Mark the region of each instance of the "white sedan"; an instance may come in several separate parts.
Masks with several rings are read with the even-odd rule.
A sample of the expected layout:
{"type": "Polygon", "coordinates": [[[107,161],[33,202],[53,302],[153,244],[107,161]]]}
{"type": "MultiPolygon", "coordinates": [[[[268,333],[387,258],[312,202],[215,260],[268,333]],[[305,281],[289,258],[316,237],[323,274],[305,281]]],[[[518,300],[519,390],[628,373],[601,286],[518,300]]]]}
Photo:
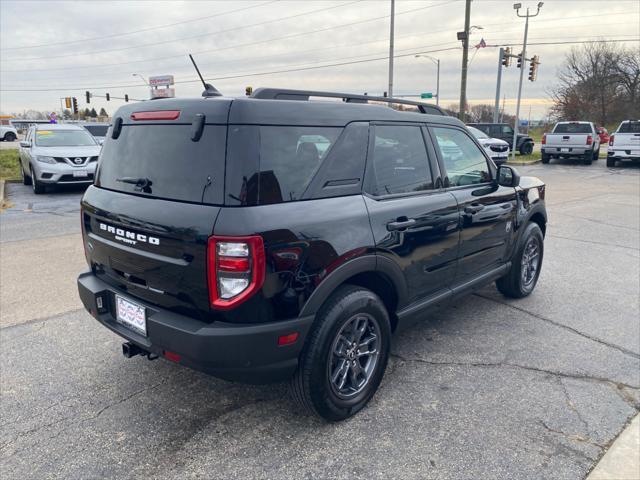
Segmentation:
{"type": "Polygon", "coordinates": [[[500,165],[504,163],[508,160],[509,150],[509,144],[505,141],[496,138],[492,138],[480,130],[469,125],[467,128],[478,141],[496,165],[500,165]]]}

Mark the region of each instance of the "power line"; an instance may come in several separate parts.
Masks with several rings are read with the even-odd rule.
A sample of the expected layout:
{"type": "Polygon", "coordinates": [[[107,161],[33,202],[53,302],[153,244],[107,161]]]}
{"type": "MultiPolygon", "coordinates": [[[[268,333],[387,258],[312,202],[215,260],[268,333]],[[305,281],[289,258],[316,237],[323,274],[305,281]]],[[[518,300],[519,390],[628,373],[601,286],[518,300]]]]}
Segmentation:
{"type": "MultiPolygon", "coordinates": [[[[234,48],[238,48],[257,45],[274,41],[294,38],[336,29],[370,22],[387,18],[391,15],[384,15],[376,17],[310,31],[301,32],[294,34],[262,40],[199,51],[191,52],[195,55],[205,53],[217,52],[234,48]]],[[[116,66],[157,61],[174,58],[181,58],[185,56],[185,53],[175,55],[123,62],[102,65],[98,67],[116,66]]],[[[396,13],[396,16],[407,14],[456,2],[461,0],[449,0],[444,2],[427,6],[396,13]]],[[[62,70],[75,69],[88,67],[60,67],[49,69],[30,69],[6,71],[9,72],[24,72],[62,70]]],[[[270,21],[271,22],[284,20],[320,11],[318,10],[270,21]]],[[[60,58],[60,56],[47,56],[49,57],[30,58],[20,59],[23,61],[41,59],[60,58]]],[[[157,45],[163,43],[168,43],[183,40],[181,39],[164,42],[157,42],[147,45],[157,45]]],[[[82,54],[64,55],[65,57],[98,53],[101,52],[87,52],[82,54]]],[[[260,25],[265,23],[259,23],[235,28],[237,29],[260,25]]],[[[214,35],[230,31],[229,30],[210,33],[204,35],[214,35]]],[[[341,6],[356,3],[363,0],[355,1],[340,5],[341,6]]],[[[138,48],[146,45],[139,45],[135,47],[125,47],[128,48],[138,48]]],[[[2,60],[5,61],[18,61],[18,59],[2,60]]],[[[338,8],[335,6],[321,10],[325,10],[329,8],[338,8]]]]}
{"type": "Polygon", "coordinates": [[[101,36],[53,43],[13,47],[0,48],[1,51],[14,50],[19,50],[35,48],[42,48],[79,43],[88,42],[131,35],[185,24],[219,17],[242,11],[265,6],[269,4],[276,3],[281,0],[272,0],[255,5],[252,5],[211,15],[182,21],[169,24],[160,25],[132,31],[101,36]]]}
{"type": "MultiPolygon", "coordinates": [[[[312,70],[373,62],[377,61],[388,60],[388,55],[382,57],[321,65],[312,66],[300,68],[295,68],[240,74],[206,78],[207,81],[224,80],[259,76],[312,70]]],[[[0,91],[9,92],[44,92],[49,91],[88,90],[99,90],[125,88],[140,87],[138,84],[133,85],[88,86],[76,87],[53,88],[43,89],[0,89],[0,91]]],[[[548,45],[577,44],[625,42],[631,42],[640,41],[640,37],[635,39],[618,39],[598,40],[576,41],[544,42],[531,43],[530,45],[548,45]]],[[[461,47],[450,47],[441,49],[422,51],[415,51],[410,53],[399,55],[394,55],[394,58],[398,58],[409,57],[418,54],[426,54],[446,51],[457,50],[461,47]]],[[[200,83],[199,79],[189,80],[176,81],[175,84],[200,83]]],[[[503,45],[492,45],[491,47],[498,47],[503,45]]]]}

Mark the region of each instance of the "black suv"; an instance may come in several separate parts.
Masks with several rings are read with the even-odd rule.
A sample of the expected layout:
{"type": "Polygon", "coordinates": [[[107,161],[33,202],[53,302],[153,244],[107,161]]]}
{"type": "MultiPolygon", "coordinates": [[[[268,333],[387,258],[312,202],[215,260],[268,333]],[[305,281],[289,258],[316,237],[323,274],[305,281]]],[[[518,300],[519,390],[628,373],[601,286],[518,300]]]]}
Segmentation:
{"type": "Polygon", "coordinates": [[[127,340],[122,349],[125,356],[162,357],[225,379],[254,383],[290,380],[294,396],[304,407],[329,420],[341,420],[360,410],[376,392],[387,365],[392,333],[415,320],[428,318],[429,310],[494,280],[502,294],[518,298],[532,293],[540,272],[546,223],[545,185],[536,178],[521,177],[509,166],[496,167],[458,119],[439,115],[398,111],[369,101],[412,103],[404,100],[318,92],[262,89],[245,98],[166,99],[128,105],[118,109],[101,153],[95,184],[87,190],[81,202],[84,249],[91,270],[78,277],[79,294],[86,309],[102,324],[127,340]],[[344,101],[315,101],[322,97],[340,97],[344,101]]]}
{"type": "MultiPolygon", "coordinates": [[[[510,150],[513,150],[513,138],[514,130],[509,124],[503,123],[470,123],[469,126],[472,126],[482,131],[492,138],[497,138],[507,142],[509,145],[510,150]]],[[[524,134],[518,133],[517,138],[516,150],[523,155],[528,155],[533,152],[534,142],[530,136],[524,134]]]]}

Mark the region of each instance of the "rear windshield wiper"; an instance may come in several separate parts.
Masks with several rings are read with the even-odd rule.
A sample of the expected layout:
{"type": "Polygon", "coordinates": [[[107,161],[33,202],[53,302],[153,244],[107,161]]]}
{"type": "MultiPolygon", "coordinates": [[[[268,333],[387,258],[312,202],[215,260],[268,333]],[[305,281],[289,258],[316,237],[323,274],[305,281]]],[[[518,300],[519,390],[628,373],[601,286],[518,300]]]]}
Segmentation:
{"type": "Polygon", "coordinates": [[[136,189],[142,191],[146,193],[151,193],[151,188],[152,182],[149,178],[143,177],[123,177],[115,179],[117,180],[115,181],[135,185],[136,189]]]}

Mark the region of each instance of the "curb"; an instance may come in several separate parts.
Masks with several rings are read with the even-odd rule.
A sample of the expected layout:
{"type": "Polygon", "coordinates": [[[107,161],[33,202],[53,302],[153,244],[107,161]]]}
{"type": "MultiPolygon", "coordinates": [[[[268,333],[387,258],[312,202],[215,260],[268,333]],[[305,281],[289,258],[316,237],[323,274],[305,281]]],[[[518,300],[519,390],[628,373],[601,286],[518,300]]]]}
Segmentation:
{"type": "Polygon", "coordinates": [[[516,162],[509,162],[511,161],[506,162],[507,165],[520,166],[525,166],[534,165],[539,163],[543,160],[539,159],[537,160],[525,162],[520,162],[514,161],[516,162]]]}
{"type": "Polygon", "coordinates": [[[585,480],[634,480],[640,477],[640,456],[636,455],[640,447],[640,414],[636,414],[612,443],[587,476],[585,480]]]}
{"type": "Polygon", "coordinates": [[[5,181],[4,179],[0,179],[0,205],[3,204],[4,204],[5,198],[5,181]]]}

